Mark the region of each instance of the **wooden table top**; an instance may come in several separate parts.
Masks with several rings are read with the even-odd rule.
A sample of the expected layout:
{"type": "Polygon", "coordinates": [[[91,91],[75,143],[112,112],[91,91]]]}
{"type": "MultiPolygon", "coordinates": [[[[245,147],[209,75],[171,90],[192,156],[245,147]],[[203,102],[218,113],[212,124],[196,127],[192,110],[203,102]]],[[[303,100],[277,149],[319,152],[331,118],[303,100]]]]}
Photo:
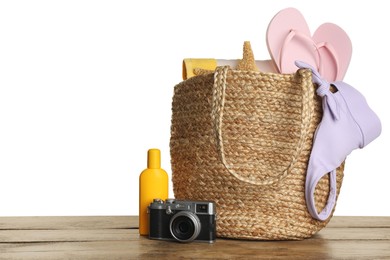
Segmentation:
{"type": "Polygon", "coordinates": [[[138,216],[92,216],[90,217],[0,217],[0,259],[161,259],[189,258],[194,259],[235,259],[239,258],[244,259],[357,259],[390,259],[390,217],[333,217],[329,225],[313,237],[302,241],[249,241],[226,239],[217,239],[214,244],[196,243],[180,243],[176,242],[151,240],[138,234],[138,216]]]}

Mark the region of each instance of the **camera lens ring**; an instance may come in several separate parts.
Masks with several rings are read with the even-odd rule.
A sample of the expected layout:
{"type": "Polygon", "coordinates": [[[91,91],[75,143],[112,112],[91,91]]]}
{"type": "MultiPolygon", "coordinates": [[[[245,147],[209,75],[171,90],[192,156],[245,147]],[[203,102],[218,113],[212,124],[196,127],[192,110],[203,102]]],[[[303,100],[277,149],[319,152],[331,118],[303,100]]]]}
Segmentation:
{"type": "Polygon", "coordinates": [[[174,215],[171,219],[169,225],[170,232],[171,234],[177,241],[182,242],[190,242],[197,238],[200,232],[201,228],[201,224],[199,219],[198,216],[191,212],[187,211],[180,211],[174,215]],[[185,218],[190,220],[193,225],[193,233],[188,239],[184,239],[179,236],[175,230],[176,230],[176,222],[179,218],[180,217],[185,217],[185,218]]]}

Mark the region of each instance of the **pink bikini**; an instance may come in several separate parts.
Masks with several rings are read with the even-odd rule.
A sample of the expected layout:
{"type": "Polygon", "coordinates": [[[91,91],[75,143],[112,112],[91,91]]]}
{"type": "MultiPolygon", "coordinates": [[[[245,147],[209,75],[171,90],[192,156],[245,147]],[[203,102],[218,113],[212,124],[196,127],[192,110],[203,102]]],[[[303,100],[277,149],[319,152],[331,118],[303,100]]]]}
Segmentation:
{"type": "Polygon", "coordinates": [[[329,83],[325,80],[321,78],[320,74],[310,65],[297,61],[295,64],[300,68],[307,68],[312,70],[312,79],[318,86],[316,93],[322,97],[322,101],[323,115],[322,120],[318,126],[314,136],[313,146],[310,157],[307,171],[305,193],[308,210],[313,218],[320,220],[326,220],[330,215],[335,205],[336,197],[336,170],[351,152],[355,149],[364,147],[380,135],[381,131],[381,122],[375,113],[371,110],[362,94],[351,86],[345,83],[340,81],[329,83]],[[327,203],[324,209],[319,214],[316,209],[314,198],[314,192],[318,182],[324,175],[330,173],[330,191],[327,203]],[[329,89],[331,84],[339,90],[333,94],[329,89]]]}

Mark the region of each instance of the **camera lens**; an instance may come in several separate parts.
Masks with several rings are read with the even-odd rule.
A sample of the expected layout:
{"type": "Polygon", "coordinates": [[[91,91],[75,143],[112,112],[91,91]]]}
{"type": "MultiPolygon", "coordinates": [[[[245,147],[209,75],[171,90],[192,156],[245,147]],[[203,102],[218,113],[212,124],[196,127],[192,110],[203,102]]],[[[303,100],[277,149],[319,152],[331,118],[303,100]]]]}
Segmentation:
{"type": "Polygon", "coordinates": [[[171,218],[170,225],[170,231],[172,236],[177,240],[181,242],[189,242],[194,240],[199,235],[201,228],[201,224],[198,217],[194,214],[190,212],[186,211],[180,211],[171,218]]]}

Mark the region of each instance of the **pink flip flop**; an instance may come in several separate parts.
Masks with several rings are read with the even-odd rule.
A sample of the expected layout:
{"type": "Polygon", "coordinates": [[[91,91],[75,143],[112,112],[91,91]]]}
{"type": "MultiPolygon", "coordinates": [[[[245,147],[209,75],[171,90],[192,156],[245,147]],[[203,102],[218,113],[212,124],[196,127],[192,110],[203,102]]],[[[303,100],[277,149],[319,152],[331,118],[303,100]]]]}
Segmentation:
{"type": "Polygon", "coordinates": [[[292,73],[296,71],[295,61],[300,60],[314,67],[327,80],[331,82],[342,80],[344,77],[349,65],[352,53],[352,45],[348,36],[341,28],[334,24],[326,23],[319,27],[312,38],[306,21],[300,12],[294,8],[287,8],[276,14],[269,24],[267,31],[267,43],[268,49],[277,69],[281,73],[292,73]]]}
{"type": "Polygon", "coordinates": [[[343,80],[351,60],[352,52],[352,44],[350,39],[344,30],[335,24],[329,23],[323,24],[317,29],[312,38],[316,43],[320,53],[321,61],[319,71],[322,77],[330,81],[339,81],[343,80]]]}
{"type": "Polygon", "coordinates": [[[277,13],[271,21],[267,30],[267,46],[272,59],[280,73],[292,73],[296,71],[295,60],[301,60],[317,68],[318,58],[318,53],[315,52],[315,46],[311,36],[310,30],[302,14],[296,8],[287,8],[277,13]]]}

